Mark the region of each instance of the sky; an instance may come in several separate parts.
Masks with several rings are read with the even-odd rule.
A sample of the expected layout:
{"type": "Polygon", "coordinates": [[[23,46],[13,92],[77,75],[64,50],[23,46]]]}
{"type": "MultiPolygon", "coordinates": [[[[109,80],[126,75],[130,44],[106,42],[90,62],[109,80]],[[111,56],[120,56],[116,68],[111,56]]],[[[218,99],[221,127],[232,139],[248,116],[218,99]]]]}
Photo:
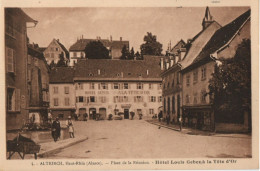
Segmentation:
{"type": "MultiPolygon", "coordinates": [[[[163,44],[163,54],[167,50],[168,44],[171,40],[171,45],[173,46],[182,38],[185,42],[190,38],[194,37],[198,32],[202,30],[202,20],[205,14],[206,7],[184,7],[182,8],[172,7],[101,7],[93,7],[89,8],[23,8],[25,13],[38,22],[35,28],[28,28],[27,31],[30,43],[37,43],[41,47],[47,47],[53,38],[58,39],[69,51],[69,47],[73,44],[83,35],[83,38],[94,39],[99,36],[103,39],[108,39],[111,35],[113,40],[119,40],[121,36],[123,40],[129,40],[130,48],[133,47],[135,51],[140,51],[140,45],[144,43],[143,38],[149,32],[157,36],[157,41],[163,44]]],[[[250,7],[209,7],[213,19],[223,26],[227,24],[248,10],[250,7]]]]}

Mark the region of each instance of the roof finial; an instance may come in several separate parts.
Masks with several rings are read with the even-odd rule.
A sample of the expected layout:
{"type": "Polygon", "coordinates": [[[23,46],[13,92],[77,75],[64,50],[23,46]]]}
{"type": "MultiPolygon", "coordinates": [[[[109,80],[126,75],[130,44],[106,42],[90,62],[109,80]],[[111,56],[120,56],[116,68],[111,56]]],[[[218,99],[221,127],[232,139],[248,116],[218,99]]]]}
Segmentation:
{"type": "Polygon", "coordinates": [[[203,20],[202,24],[203,28],[204,29],[210,25],[213,21],[213,18],[211,14],[210,13],[209,7],[207,6],[206,8],[205,15],[203,19],[203,20]]]}

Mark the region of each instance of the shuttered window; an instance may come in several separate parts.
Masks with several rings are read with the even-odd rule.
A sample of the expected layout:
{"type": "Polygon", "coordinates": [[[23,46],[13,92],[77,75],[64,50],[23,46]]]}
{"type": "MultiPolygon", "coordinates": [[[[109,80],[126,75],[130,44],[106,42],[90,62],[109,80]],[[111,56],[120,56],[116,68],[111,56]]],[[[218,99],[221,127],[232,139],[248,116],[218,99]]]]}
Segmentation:
{"type": "Polygon", "coordinates": [[[6,47],[6,54],[7,68],[7,72],[11,72],[14,73],[15,69],[14,68],[14,50],[10,48],[6,47]]]}

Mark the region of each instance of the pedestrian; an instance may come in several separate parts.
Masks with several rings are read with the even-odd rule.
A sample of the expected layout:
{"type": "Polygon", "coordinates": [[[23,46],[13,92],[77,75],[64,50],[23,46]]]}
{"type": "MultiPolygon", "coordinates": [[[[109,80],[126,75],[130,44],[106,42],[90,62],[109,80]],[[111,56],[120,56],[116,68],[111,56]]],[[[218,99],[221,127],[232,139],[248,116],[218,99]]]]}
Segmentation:
{"type": "Polygon", "coordinates": [[[67,125],[67,126],[69,129],[70,138],[75,138],[74,133],[74,128],[73,123],[71,119],[71,116],[68,116],[67,125]]]}
{"type": "Polygon", "coordinates": [[[182,118],[180,116],[179,121],[180,131],[182,131],[182,118]]]}
{"type": "Polygon", "coordinates": [[[75,117],[75,121],[78,121],[78,114],[76,112],[74,116],[75,117]]]}
{"type": "Polygon", "coordinates": [[[49,110],[48,115],[48,121],[51,125],[52,121],[52,115],[51,110],[49,110]]]}
{"type": "Polygon", "coordinates": [[[160,111],[158,117],[159,122],[161,122],[162,115],[162,111],[160,111]]]}
{"type": "Polygon", "coordinates": [[[59,119],[57,116],[55,121],[53,121],[52,126],[52,136],[55,142],[59,139],[57,138],[60,138],[60,133],[61,129],[59,119]]]}

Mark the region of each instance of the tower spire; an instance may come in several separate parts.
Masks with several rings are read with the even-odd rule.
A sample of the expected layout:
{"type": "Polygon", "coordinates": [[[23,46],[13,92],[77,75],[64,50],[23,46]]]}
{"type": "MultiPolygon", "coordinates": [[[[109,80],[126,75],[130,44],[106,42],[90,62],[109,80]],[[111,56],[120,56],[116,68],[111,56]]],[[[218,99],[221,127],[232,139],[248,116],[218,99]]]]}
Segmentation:
{"type": "Polygon", "coordinates": [[[205,15],[202,22],[203,29],[205,29],[207,27],[214,21],[212,15],[210,13],[209,7],[206,7],[205,15]]]}

